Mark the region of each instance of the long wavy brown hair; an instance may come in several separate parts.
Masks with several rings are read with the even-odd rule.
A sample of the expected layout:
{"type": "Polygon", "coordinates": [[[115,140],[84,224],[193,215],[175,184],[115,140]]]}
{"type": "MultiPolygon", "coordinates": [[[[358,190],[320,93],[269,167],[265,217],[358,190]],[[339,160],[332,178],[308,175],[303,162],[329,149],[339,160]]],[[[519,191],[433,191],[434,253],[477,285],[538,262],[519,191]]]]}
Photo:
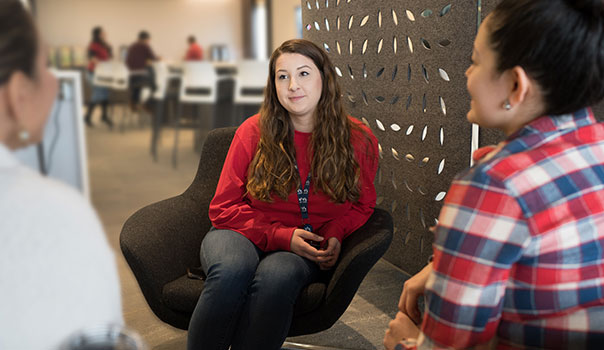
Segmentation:
{"type": "Polygon", "coordinates": [[[259,200],[271,202],[274,194],[285,200],[294,188],[300,186],[300,177],[295,166],[294,128],[287,111],[279,102],[276,89],[275,78],[276,61],[283,53],[294,53],[301,54],[311,59],[322,74],[322,93],[315,111],[315,122],[309,146],[313,156],[310,169],[315,190],[319,189],[337,203],[348,201],[356,202],[360,195],[359,183],[360,171],[351,142],[351,130],[359,130],[369,140],[366,132],[350,120],[345,112],[341,99],[341,91],[337,81],[333,65],[324,51],[309,40],[295,39],[285,42],[272,53],[269,64],[269,75],[263,103],[260,110],[260,138],[256,153],[249,167],[248,173],[247,190],[250,195],[259,200]]]}

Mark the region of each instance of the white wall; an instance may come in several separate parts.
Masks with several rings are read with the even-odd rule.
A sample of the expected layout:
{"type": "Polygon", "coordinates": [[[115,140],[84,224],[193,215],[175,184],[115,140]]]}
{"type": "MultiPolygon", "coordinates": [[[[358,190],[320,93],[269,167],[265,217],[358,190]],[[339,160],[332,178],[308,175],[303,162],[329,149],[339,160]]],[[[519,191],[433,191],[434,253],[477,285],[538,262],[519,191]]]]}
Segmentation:
{"type": "Polygon", "coordinates": [[[155,52],[164,59],[177,61],[182,58],[186,49],[186,37],[191,34],[196,35],[198,41],[206,51],[209,45],[217,43],[225,43],[230,49],[232,58],[240,57],[242,50],[241,6],[239,0],[37,0],[37,20],[44,39],[52,46],[72,45],[85,46],[89,43],[92,28],[97,25],[103,26],[116,55],[119,45],[129,45],[135,40],[140,30],[145,28],[151,35],[151,44],[155,52]]]}
{"type": "Polygon", "coordinates": [[[284,41],[298,37],[298,29],[296,28],[295,9],[296,7],[301,5],[301,0],[271,0],[272,9],[272,51],[281,45],[284,41]]]}

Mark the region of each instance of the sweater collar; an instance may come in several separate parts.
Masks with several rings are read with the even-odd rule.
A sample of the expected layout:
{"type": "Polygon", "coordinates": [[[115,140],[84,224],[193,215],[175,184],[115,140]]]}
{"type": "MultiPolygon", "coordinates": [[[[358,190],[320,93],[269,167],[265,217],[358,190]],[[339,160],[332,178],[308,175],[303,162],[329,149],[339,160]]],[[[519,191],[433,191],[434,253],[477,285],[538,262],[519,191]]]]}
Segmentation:
{"type": "Polygon", "coordinates": [[[19,162],[11,150],[7,149],[9,148],[0,142],[0,168],[5,168],[14,167],[19,164],[19,162]]]}
{"type": "Polygon", "coordinates": [[[509,136],[508,141],[511,141],[517,138],[524,137],[534,134],[542,134],[554,132],[560,132],[567,130],[575,129],[592,124],[597,123],[591,108],[587,107],[572,113],[560,115],[538,117],[513,134],[509,136]]]}

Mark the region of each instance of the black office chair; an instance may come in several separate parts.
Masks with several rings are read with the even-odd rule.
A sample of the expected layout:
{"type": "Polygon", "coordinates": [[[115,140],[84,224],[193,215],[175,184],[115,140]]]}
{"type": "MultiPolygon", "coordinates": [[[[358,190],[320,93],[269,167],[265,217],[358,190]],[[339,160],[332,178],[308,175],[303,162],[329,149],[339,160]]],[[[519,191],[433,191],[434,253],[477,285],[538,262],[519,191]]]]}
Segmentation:
{"type": "MultiPolygon", "coordinates": [[[[144,207],[131,216],[124,225],[120,237],[121,250],[130,266],[151,309],[162,321],[181,329],[187,329],[192,313],[205,284],[202,280],[188,278],[186,269],[200,265],[199,252],[201,242],[211,226],[208,216],[208,208],[215,191],[225,158],[236,129],[232,127],[213,130],[209,133],[204,145],[196,177],[186,191],[180,195],[144,207]]],[[[393,233],[392,218],[388,212],[376,208],[369,221],[343,241],[339,261],[333,269],[323,273],[320,279],[304,288],[297,300],[289,336],[294,336],[314,333],[330,328],[346,310],[366,274],[389,247],[393,233]]]]}

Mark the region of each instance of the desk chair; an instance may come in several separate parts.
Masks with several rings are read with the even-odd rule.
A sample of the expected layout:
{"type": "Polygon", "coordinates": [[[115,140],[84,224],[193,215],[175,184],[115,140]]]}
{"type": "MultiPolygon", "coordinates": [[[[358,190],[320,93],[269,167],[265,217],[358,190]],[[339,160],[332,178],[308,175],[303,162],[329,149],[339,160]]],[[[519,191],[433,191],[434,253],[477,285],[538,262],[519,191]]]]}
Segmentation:
{"type": "Polygon", "coordinates": [[[237,74],[235,78],[235,89],[233,102],[235,106],[235,119],[237,126],[246,118],[257,113],[264,99],[264,92],[269,74],[269,61],[245,60],[237,63],[237,74]]]}
{"type": "Polygon", "coordinates": [[[167,64],[161,61],[157,61],[153,63],[153,67],[155,80],[155,90],[153,93],[150,87],[145,87],[141,93],[141,101],[149,101],[153,103],[152,128],[150,152],[154,161],[157,161],[157,144],[160,136],[161,128],[164,118],[164,112],[167,106],[169,111],[171,111],[170,104],[171,101],[168,97],[168,86],[170,78],[169,70],[167,64]]]}
{"type": "Polygon", "coordinates": [[[88,71],[87,67],[78,67],[74,69],[80,72],[82,91],[82,101],[84,105],[88,105],[89,104],[91,100],[92,90],[92,81],[88,80],[87,77],[88,71]]]}
{"type": "Polygon", "coordinates": [[[110,61],[101,61],[96,64],[94,72],[92,85],[96,86],[103,87],[110,89],[114,88],[113,87],[114,81],[115,80],[114,73],[114,62],[110,61]]]}
{"type": "Polygon", "coordinates": [[[180,128],[185,128],[200,129],[202,124],[198,114],[198,109],[199,105],[211,106],[210,118],[211,128],[212,130],[215,124],[214,107],[217,97],[216,89],[217,81],[217,75],[213,65],[208,62],[185,62],[183,65],[183,72],[179,95],[179,101],[176,115],[174,119],[174,142],[172,163],[174,168],[177,168],[178,156],[178,137],[180,128]],[[194,115],[188,119],[183,117],[182,113],[183,109],[183,105],[192,105],[194,108],[194,115]]]}
{"type": "MultiPolygon", "coordinates": [[[[201,242],[211,226],[208,216],[209,205],[215,191],[225,158],[236,129],[235,127],[216,129],[210,132],[204,144],[197,173],[192,183],[185,192],[177,196],[147,206],[134,213],[125,223],[120,234],[120,247],[138,282],[144,296],[152,311],[163,321],[175,327],[186,330],[191,316],[204,286],[204,281],[187,278],[187,268],[200,266],[199,253],[201,242]]],[[[321,278],[303,289],[295,305],[293,320],[288,335],[293,336],[315,333],[330,328],[346,310],[366,274],[389,247],[393,233],[392,216],[386,211],[377,208],[366,223],[343,241],[339,260],[333,269],[322,274],[321,278]]]]}
{"type": "Polygon", "coordinates": [[[120,126],[120,131],[124,132],[126,125],[129,119],[131,124],[134,123],[134,119],[135,115],[128,109],[130,99],[129,98],[130,84],[129,80],[130,72],[126,65],[122,62],[114,61],[114,73],[115,77],[114,84],[112,91],[113,100],[123,106],[122,111],[122,116],[120,126]]]}

